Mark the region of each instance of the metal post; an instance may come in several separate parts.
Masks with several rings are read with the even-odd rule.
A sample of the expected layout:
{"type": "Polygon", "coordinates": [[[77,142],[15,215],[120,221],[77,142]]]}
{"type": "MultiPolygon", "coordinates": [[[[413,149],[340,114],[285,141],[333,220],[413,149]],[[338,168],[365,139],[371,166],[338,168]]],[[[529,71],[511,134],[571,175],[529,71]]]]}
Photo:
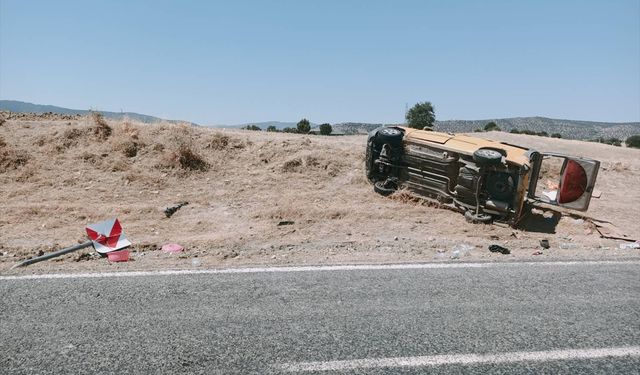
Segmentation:
{"type": "Polygon", "coordinates": [[[11,268],[12,269],[29,265],[35,263],[50,259],[56,257],[88,247],[92,245],[92,241],[88,241],[83,243],[79,244],[46,254],[36,257],[28,259],[18,263],[11,268]]]}

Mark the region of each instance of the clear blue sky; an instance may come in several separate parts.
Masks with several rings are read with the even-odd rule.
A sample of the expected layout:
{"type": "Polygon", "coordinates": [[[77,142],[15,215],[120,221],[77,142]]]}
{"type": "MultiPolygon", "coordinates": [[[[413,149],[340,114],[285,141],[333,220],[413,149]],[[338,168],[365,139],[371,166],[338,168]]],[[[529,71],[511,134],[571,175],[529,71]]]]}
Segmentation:
{"type": "Polygon", "coordinates": [[[347,0],[293,1],[52,1],[0,0],[0,98],[83,109],[124,110],[207,124],[232,124],[273,120],[296,121],[305,117],[316,123],[349,121],[394,123],[402,121],[406,102],[432,101],[438,119],[484,119],[533,115],[596,121],[640,121],[640,0],[584,1],[353,1],[347,0]]]}

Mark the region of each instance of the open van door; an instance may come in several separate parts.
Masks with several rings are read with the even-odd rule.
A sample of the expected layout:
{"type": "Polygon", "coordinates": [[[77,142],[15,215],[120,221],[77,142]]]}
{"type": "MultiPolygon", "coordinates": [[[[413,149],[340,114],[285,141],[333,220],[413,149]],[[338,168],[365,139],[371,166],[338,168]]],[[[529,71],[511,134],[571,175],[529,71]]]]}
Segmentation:
{"type": "Polygon", "coordinates": [[[600,164],[599,161],[586,158],[549,153],[540,153],[536,161],[529,188],[529,197],[539,202],[584,212],[588,209],[600,164]]]}

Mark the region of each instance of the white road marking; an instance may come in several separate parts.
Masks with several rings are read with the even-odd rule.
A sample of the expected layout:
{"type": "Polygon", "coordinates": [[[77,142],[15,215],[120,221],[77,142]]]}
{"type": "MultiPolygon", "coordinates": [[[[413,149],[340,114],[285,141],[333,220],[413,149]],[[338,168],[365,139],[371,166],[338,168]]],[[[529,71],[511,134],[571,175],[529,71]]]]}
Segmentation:
{"type": "Polygon", "coordinates": [[[302,266],[280,267],[230,268],[226,269],[194,269],[180,270],[146,271],[105,272],[87,273],[42,274],[22,275],[14,275],[0,276],[0,281],[15,280],[60,279],[89,278],[128,277],[155,276],[190,275],[213,274],[273,273],[302,272],[337,271],[382,270],[438,269],[465,268],[493,268],[527,266],[563,266],[586,265],[606,265],[627,264],[640,265],[640,261],[559,261],[557,262],[515,262],[493,263],[433,263],[409,264],[352,265],[302,266]]]}
{"type": "Polygon", "coordinates": [[[631,347],[580,349],[574,349],[526,352],[510,352],[498,354],[463,354],[405,357],[368,359],[342,360],[336,361],[287,363],[275,366],[281,370],[291,372],[320,371],[333,371],[395,367],[422,367],[458,364],[464,365],[513,363],[530,361],[537,362],[560,360],[575,360],[594,359],[610,357],[640,357],[640,345],[631,347]]]}

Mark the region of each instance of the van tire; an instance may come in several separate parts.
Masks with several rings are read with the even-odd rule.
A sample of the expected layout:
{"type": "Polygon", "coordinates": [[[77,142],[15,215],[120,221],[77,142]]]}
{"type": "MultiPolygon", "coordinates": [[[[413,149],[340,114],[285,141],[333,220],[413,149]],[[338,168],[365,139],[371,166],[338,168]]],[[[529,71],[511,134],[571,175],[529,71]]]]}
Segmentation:
{"type": "Polygon", "coordinates": [[[393,146],[401,145],[402,141],[404,135],[402,131],[396,128],[392,127],[386,127],[379,130],[376,135],[376,142],[379,144],[389,144],[393,146]]]}
{"type": "Polygon", "coordinates": [[[374,183],[374,191],[379,194],[383,196],[388,196],[395,192],[397,189],[397,187],[395,183],[388,183],[388,181],[378,181],[374,183]]]}
{"type": "Polygon", "coordinates": [[[485,166],[491,166],[498,165],[502,164],[502,154],[495,150],[486,148],[482,148],[477,150],[473,154],[473,159],[478,165],[485,166]]]}

